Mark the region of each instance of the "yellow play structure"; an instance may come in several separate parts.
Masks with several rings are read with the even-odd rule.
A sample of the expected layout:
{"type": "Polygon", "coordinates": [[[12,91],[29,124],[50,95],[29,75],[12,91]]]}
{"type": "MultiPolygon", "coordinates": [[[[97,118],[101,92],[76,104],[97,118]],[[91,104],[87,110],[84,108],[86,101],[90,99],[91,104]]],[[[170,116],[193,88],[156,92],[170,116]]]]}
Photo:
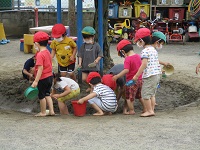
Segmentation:
{"type": "Polygon", "coordinates": [[[4,28],[3,23],[0,23],[0,40],[5,39],[6,39],[4,28]]]}

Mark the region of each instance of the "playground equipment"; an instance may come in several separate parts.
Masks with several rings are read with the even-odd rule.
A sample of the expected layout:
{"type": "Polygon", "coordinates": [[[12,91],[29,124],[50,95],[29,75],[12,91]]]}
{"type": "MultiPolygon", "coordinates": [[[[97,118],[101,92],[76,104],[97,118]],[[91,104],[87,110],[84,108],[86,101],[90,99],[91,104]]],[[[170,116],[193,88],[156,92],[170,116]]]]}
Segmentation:
{"type": "Polygon", "coordinates": [[[179,26],[180,22],[174,21],[171,21],[167,22],[166,23],[166,35],[167,43],[175,42],[179,42],[183,44],[185,44],[185,37],[183,28],[182,28],[179,26]],[[169,23],[170,23],[171,27],[170,25],[171,32],[169,32],[169,23]]]}
{"type": "Polygon", "coordinates": [[[124,22],[120,23],[115,23],[114,25],[114,29],[109,22],[108,27],[108,29],[107,33],[108,39],[110,42],[115,41],[119,41],[121,39],[130,39],[132,38],[131,33],[133,32],[134,28],[132,28],[130,24],[130,20],[129,19],[125,19],[124,22]]]}
{"type": "Polygon", "coordinates": [[[0,23],[0,45],[4,45],[5,44],[10,43],[10,40],[7,40],[5,34],[3,23],[0,23]]]}
{"type": "Polygon", "coordinates": [[[198,39],[199,37],[198,28],[197,30],[198,23],[193,21],[192,21],[187,24],[189,24],[188,27],[187,31],[185,35],[186,42],[190,40],[191,39],[198,39]]]}
{"type": "Polygon", "coordinates": [[[188,11],[193,19],[198,19],[200,16],[200,1],[198,0],[191,0],[188,7],[188,11]]]}

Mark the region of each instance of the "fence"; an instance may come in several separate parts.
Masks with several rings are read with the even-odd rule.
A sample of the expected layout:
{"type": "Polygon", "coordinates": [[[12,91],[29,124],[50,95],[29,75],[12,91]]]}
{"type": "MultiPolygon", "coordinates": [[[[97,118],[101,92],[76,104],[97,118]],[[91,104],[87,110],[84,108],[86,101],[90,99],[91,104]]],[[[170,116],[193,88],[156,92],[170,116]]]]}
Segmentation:
{"type": "MultiPolygon", "coordinates": [[[[35,10],[33,9],[37,7],[38,9],[38,11],[47,11],[51,12],[52,11],[56,11],[57,7],[57,0],[0,0],[0,11],[7,10],[35,10]]],[[[94,10],[94,0],[84,0],[83,5],[83,9],[92,10],[94,10]]],[[[68,9],[69,4],[69,0],[61,0],[61,7],[62,11],[67,11],[68,9]]],[[[77,3],[77,0],[73,0],[75,1],[75,7],[77,3]]],[[[83,0],[79,0],[81,1],[83,0]]]]}

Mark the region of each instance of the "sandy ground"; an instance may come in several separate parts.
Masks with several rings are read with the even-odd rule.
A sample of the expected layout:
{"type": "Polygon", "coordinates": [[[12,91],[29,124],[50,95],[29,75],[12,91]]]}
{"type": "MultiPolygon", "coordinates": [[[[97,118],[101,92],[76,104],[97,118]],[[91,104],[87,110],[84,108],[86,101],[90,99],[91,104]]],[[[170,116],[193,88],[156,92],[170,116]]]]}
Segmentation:
{"type": "MultiPolygon", "coordinates": [[[[165,45],[163,49],[159,51],[159,56],[160,60],[169,62],[175,67],[175,71],[173,75],[162,79],[160,84],[161,88],[158,89],[157,98],[156,117],[144,118],[139,117],[141,112],[140,105],[136,103],[136,115],[132,116],[125,116],[121,114],[119,109],[118,113],[111,116],[96,117],[92,116],[88,113],[83,117],[76,117],[72,114],[68,116],[61,116],[38,118],[32,116],[37,111],[38,105],[38,101],[29,101],[24,98],[23,93],[25,88],[30,85],[21,78],[21,70],[26,59],[30,58],[34,54],[25,54],[19,51],[19,39],[10,39],[11,43],[4,45],[0,45],[0,128],[0,149],[4,150],[43,149],[90,149],[107,149],[111,150],[132,149],[149,149],[162,150],[160,149],[177,150],[182,149],[198,150],[200,145],[200,119],[200,108],[199,110],[200,98],[199,92],[200,84],[200,76],[195,74],[195,67],[200,61],[199,57],[200,46],[200,42],[194,42],[186,43],[186,45],[178,44],[165,45]]],[[[115,44],[111,44],[111,54],[113,59],[116,64],[123,63],[123,59],[118,57],[115,50],[115,44]]],[[[135,52],[140,53],[141,50],[134,45],[135,52]]]]}

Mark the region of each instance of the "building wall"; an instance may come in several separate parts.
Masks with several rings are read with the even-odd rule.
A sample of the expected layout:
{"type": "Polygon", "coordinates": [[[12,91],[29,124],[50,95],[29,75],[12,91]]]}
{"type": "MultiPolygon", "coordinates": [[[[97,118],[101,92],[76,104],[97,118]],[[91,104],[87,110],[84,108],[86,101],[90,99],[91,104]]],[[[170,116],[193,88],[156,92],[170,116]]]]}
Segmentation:
{"type": "MultiPolygon", "coordinates": [[[[29,28],[35,26],[35,16],[33,11],[3,11],[5,12],[0,12],[0,22],[2,22],[4,26],[5,33],[8,38],[10,36],[15,37],[23,37],[23,34],[25,34],[29,33],[29,28]]],[[[56,12],[38,12],[38,18],[39,18],[38,22],[39,26],[43,26],[52,25],[56,24],[57,20],[57,16],[56,12]]],[[[83,15],[83,27],[88,25],[92,26],[93,24],[94,16],[94,12],[84,12],[83,15]]],[[[68,12],[62,12],[62,22],[64,25],[68,25],[68,12]]],[[[75,22],[77,21],[75,20],[74,20],[75,22]]]]}

